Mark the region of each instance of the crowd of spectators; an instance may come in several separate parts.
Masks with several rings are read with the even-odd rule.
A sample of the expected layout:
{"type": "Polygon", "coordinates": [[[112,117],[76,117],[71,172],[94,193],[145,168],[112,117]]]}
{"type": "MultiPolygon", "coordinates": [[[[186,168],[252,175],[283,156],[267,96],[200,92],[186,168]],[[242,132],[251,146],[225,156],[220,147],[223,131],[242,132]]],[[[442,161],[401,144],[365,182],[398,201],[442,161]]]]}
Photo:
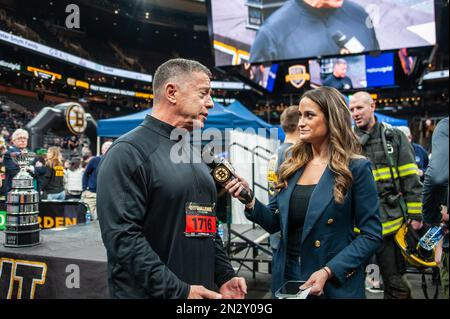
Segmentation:
{"type": "Polygon", "coordinates": [[[280,122],[280,118],[281,114],[289,105],[283,104],[285,103],[279,103],[281,104],[271,105],[267,104],[263,105],[259,105],[257,104],[254,109],[253,112],[263,120],[271,124],[279,124],[280,122]]]}

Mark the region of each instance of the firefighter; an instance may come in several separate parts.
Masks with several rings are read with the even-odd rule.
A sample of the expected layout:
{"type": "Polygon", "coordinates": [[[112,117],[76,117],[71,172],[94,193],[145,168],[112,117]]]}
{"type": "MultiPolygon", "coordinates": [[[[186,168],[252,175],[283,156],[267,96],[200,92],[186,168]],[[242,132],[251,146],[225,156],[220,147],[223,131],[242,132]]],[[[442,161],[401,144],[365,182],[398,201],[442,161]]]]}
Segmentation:
{"type": "Polygon", "coordinates": [[[374,113],[375,109],[375,103],[368,92],[358,92],[350,98],[350,109],[356,126],[355,133],[359,136],[364,155],[371,161],[373,175],[376,182],[379,196],[381,217],[383,226],[383,243],[376,255],[384,285],[384,299],[406,299],[411,298],[411,288],[404,275],[407,263],[395,241],[394,236],[404,222],[408,222],[414,230],[419,230],[422,226],[422,213],[421,192],[422,188],[412,146],[402,132],[385,123],[378,122],[374,113]]]}

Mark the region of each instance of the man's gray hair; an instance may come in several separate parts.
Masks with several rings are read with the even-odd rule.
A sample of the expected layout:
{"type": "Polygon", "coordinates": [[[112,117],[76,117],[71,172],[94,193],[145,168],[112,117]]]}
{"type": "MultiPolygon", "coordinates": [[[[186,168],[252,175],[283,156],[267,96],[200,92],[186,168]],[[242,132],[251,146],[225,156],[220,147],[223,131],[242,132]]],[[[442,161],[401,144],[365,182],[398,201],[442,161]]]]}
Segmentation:
{"type": "Polygon", "coordinates": [[[344,64],[346,65],[348,64],[346,60],[341,58],[340,58],[336,60],[334,65],[344,64]]]}
{"type": "Polygon", "coordinates": [[[167,61],[158,67],[154,75],[153,82],[153,91],[155,99],[159,95],[165,84],[174,78],[179,76],[188,75],[194,72],[200,72],[205,73],[208,77],[212,77],[211,71],[207,67],[196,61],[192,60],[178,58],[176,59],[172,59],[167,61]]]}
{"type": "Polygon", "coordinates": [[[29,138],[29,134],[28,131],[19,128],[14,131],[11,137],[11,140],[14,140],[21,137],[25,137],[27,139],[29,138]]]}

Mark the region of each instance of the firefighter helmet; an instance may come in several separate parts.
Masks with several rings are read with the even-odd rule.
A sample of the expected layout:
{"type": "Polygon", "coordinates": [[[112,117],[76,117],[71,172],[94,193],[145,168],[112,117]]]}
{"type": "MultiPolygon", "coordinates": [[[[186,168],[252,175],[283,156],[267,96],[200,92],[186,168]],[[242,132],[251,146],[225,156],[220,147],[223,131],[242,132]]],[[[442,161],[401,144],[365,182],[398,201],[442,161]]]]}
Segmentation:
{"type": "Polygon", "coordinates": [[[435,249],[428,251],[424,249],[419,246],[419,234],[408,224],[405,222],[397,232],[395,236],[395,240],[398,246],[400,247],[402,254],[409,264],[419,269],[422,269],[430,267],[437,267],[437,264],[434,259],[435,255],[435,249]]]}

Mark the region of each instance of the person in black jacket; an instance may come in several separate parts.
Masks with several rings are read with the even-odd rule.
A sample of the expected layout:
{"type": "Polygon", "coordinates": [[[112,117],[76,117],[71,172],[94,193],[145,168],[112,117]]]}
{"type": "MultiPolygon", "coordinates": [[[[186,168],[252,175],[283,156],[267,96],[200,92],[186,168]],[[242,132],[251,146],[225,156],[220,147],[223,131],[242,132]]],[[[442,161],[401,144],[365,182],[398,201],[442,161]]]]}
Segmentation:
{"type": "Polygon", "coordinates": [[[323,82],[323,85],[326,86],[333,87],[339,90],[348,90],[354,88],[351,79],[346,75],[348,66],[346,61],[343,59],[337,59],[333,67],[333,73],[326,78],[323,82]]]}
{"type": "Polygon", "coordinates": [[[217,235],[214,208],[217,198],[216,188],[207,166],[202,162],[190,161],[191,146],[182,139],[188,131],[192,131],[196,122],[201,128],[213,103],[211,98],[210,71],[198,62],[184,59],[173,59],[159,66],[153,78],[154,102],[153,110],[138,127],[115,141],[102,161],[97,176],[97,212],[103,240],[108,256],[108,277],[110,294],[114,298],[244,298],[246,291],[245,279],[237,277],[224,251],[221,238],[217,235]],[[181,152],[179,159],[179,147],[187,152],[181,152]]]}
{"type": "Polygon", "coordinates": [[[13,132],[11,137],[12,145],[8,147],[7,151],[4,155],[4,159],[3,161],[5,168],[5,176],[6,174],[5,185],[3,195],[5,196],[11,189],[12,185],[12,181],[15,176],[20,170],[20,168],[16,161],[13,159],[16,153],[28,153],[27,145],[28,145],[29,134],[26,130],[22,129],[18,129],[13,132]]]}
{"type": "Polygon", "coordinates": [[[50,200],[65,200],[64,181],[64,169],[62,157],[59,147],[54,146],[49,148],[46,157],[45,164],[46,165],[40,168],[37,164],[35,171],[36,175],[42,175],[42,182],[41,189],[43,192],[43,198],[50,200]]]}

